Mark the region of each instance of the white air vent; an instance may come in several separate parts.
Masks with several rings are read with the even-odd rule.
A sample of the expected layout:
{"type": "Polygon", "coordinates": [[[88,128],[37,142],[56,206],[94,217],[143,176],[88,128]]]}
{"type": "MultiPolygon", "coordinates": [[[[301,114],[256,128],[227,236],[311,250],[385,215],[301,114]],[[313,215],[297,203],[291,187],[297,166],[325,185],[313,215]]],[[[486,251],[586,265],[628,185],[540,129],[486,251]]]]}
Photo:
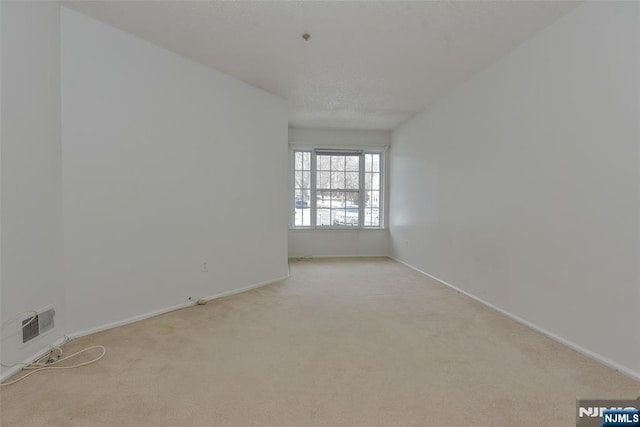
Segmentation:
{"type": "Polygon", "coordinates": [[[39,336],[39,319],[37,314],[35,317],[31,317],[22,321],[22,326],[23,344],[39,336]]]}
{"type": "Polygon", "coordinates": [[[54,328],[54,322],[55,310],[52,308],[42,312],[38,314],[39,322],[39,333],[42,334],[51,330],[54,328]]]}
{"type": "Polygon", "coordinates": [[[49,331],[53,330],[55,325],[54,319],[55,315],[55,310],[52,308],[47,308],[40,311],[34,317],[32,316],[22,321],[22,333],[23,343],[26,343],[49,331]]]}

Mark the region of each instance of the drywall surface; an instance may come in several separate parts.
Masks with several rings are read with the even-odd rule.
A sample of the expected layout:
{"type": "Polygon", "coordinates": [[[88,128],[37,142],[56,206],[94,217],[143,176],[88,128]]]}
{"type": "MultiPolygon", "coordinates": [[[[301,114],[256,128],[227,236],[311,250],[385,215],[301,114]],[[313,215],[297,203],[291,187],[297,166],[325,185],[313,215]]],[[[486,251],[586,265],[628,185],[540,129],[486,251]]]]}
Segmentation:
{"type": "Polygon", "coordinates": [[[388,229],[354,230],[346,230],[292,229],[289,233],[289,257],[343,257],[374,256],[388,256],[388,229]]]}
{"type": "MultiPolygon", "coordinates": [[[[1,2],[1,229],[1,252],[0,321],[3,326],[0,359],[4,365],[21,362],[45,349],[48,345],[61,338],[65,330],[62,248],[62,205],[60,115],[60,67],[59,6],[55,3],[1,2]],[[42,309],[52,305],[56,311],[56,329],[23,345],[20,321],[29,316],[26,311],[42,309]]],[[[8,370],[2,369],[2,373],[8,375],[8,370]]]]}
{"type": "Polygon", "coordinates": [[[384,147],[390,145],[392,135],[390,131],[382,131],[347,129],[317,128],[303,128],[289,127],[289,140],[292,144],[301,145],[340,147],[347,147],[351,148],[358,147],[384,147]]]}
{"type": "Polygon", "coordinates": [[[394,131],[392,149],[390,234],[393,256],[510,313],[635,376],[640,376],[639,293],[639,109],[640,89],[638,3],[587,2],[575,9],[437,103],[394,131]]]}
{"type": "Polygon", "coordinates": [[[283,100],[68,9],[62,8],[62,107],[65,268],[70,331],[85,331],[187,302],[189,297],[197,298],[224,293],[287,276],[287,205],[288,195],[287,106],[283,100]]]}
{"type": "MultiPolygon", "coordinates": [[[[333,230],[311,229],[289,229],[289,257],[331,257],[354,256],[387,256],[389,252],[389,238],[388,229],[333,230]]],[[[313,128],[289,128],[289,140],[292,147],[331,148],[380,149],[388,146],[391,141],[391,132],[383,131],[336,129],[313,128]]],[[[293,185],[290,176],[289,195],[289,219],[293,214],[293,185]]],[[[389,185],[388,162],[385,163],[385,185],[384,192],[388,194],[389,185]]],[[[385,218],[388,217],[388,202],[385,206],[385,218]]],[[[292,175],[292,164],[288,164],[288,169],[292,175]]]]}

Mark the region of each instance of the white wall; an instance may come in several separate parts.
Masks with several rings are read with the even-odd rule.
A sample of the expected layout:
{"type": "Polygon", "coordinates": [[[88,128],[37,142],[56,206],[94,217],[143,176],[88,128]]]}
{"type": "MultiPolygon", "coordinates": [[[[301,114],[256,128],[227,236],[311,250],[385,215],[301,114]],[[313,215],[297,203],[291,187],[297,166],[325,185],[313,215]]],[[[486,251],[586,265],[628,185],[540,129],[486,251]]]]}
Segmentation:
{"type": "Polygon", "coordinates": [[[393,134],[390,231],[393,255],[403,261],[519,317],[633,375],[640,376],[639,194],[640,40],[639,3],[585,3],[418,116],[398,128],[393,134]]]}
{"type": "Polygon", "coordinates": [[[372,256],[388,256],[389,252],[388,245],[388,229],[365,230],[305,230],[298,229],[289,231],[289,257],[349,257],[372,256]]]}
{"type": "MultiPolygon", "coordinates": [[[[59,27],[60,23],[59,6],[54,3],[4,2],[0,3],[1,15],[1,206],[1,252],[0,321],[3,325],[0,359],[5,365],[20,362],[44,349],[51,343],[62,337],[65,329],[62,247],[62,195],[61,172],[59,55],[60,49],[59,27]],[[57,314],[55,331],[40,337],[23,346],[20,332],[21,313],[28,310],[38,310],[54,304],[57,314]]],[[[1,373],[8,374],[4,368],[1,373]]]]}
{"type": "Polygon", "coordinates": [[[354,147],[387,147],[391,142],[392,133],[388,131],[362,130],[319,128],[299,128],[291,127],[289,130],[289,141],[293,144],[317,146],[354,147]]]}
{"type": "Polygon", "coordinates": [[[281,99],[63,7],[62,12],[62,107],[65,269],[70,330],[83,331],[186,302],[189,295],[195,298],[214,295],[287,276],[287,213],[288,189],[287,106],[281,99]]]}
{"type": "MultiPolygon", "coordinates": [[[[387,256],[389,252],[389,238],[388,229],[341,230],[315,230],[289,229],[289,257],[330,257],[353,256],[387,256]]],[[[289,141],[292,146],[301,146],[333,148],[347,147],[352,148],[382,148],[388,146],[391,141],[391,132],[385,131],[334,129],[299,128],[289,128],[289,141]]],[[[291,210],[292,181],[289,185],[289,201],[288,205],[291,210]]],[[[389,189],[387,172],[385,176],[385,191],[389,189]]],[[[288,164],[288,170],[292,175],[292,165],[288,164]]],[[[385,206],[385,218],[389,207],[385,206]]],[[[387,162],[385,170],[389,167],[387,162]]],[[[289,212],[290,218],[293,212],[289,212]]]]}

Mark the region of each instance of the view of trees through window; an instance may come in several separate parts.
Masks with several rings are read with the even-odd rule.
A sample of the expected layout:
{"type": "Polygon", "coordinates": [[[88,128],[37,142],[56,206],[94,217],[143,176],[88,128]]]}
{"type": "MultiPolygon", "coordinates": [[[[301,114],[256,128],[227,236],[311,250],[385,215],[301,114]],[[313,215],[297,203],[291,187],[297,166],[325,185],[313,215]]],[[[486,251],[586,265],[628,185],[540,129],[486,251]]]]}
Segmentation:
{"type": "Polygon", "coordinates": [[[381,153],[329,151],[325,150],[294,151],[294,227],[381,227],[381,222],[381,153]]]}

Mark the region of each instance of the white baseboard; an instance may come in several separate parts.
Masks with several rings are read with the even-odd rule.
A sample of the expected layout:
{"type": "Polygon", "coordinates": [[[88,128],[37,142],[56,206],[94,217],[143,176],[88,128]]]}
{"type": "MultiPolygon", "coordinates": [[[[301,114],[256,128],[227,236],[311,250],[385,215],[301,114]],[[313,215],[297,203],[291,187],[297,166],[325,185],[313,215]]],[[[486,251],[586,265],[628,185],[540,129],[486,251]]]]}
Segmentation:
{"type": "Polygon", "coordinates": [[[393,256],[388,256],[393,260],[442,284],[477,301],[490,308],[554,340],[594,360],[619,372],[635,380],[640,381],[640,373],[619,364],[603,356],[585,348],[564,338],[534,324],[520,317],[490,303],[474,295],[417,268],[393,256]]]}
{"type": "Polygon", "coordinates": [[[364,255],[360,254],[358,255],[303,255],[299,256],[291,255],[287,258],[295,260],[305,260],[320,259],[343,258],[389,258],[389,254],[374,254],[364,255]]]}
{"type": "Polygon", "coordinates": [[[177,310],[194,305],[195,303],[188,302],[145,313],[113,322],[95,327],[75,332],[68,334],[70,339],[74,339],[93,334],[99,332],[122,326],[142,320],[177,310]]]}
{"type": "Polygon", "coordinates": [[[63,344],[67,339],[67,337],[63,336],[52,343],[45,348],[42,349],[37,353],[24,360],[17,366],[10,368],[3,372],[0,376],[0,383],[6,382],[6,380],[20,372],[25,364],[33,363],[34,362],[41,358],[50,351],[52,346],[59,346],[63,344]]]}
{"type": "MultiPolygon", "coordinates": [[[[191,306],[196,305],[196,301],[192,301],[172,306],[149,312],[100,326],[72,333],[67,336],[71,339],[75,339],[84,336],[132,323],[191,306]]],[[[201,298],[208,301],[244,292],[271,284],[287,279],[289,274],[272,280],[261,282],[244,287],[227,291],[201,298]]]]}
{"type": "Polygon", "coordinates": [[[279,282],[286,279],[290,277],[289,272],[288,274],[279,278],[251,285],[241,288],[228,291],[203,298],[208,301],[224,297],[229,296],[247,291],[265,286],[279,282]]]}
{"type": "MultiPolygon", "coordinates": [[[[157,310],[138,315],[96,327],[83,330],[71,333],[53,343],[52,345],[60,345],[64,343],[66,339],[74,339],[139,321],[180,309],[195,305],[195,301],[175,305],[157,310]]],[[[208,301],[240,293],[282,281],[289,277],[289,274],[279,278],[254,284],[241,288],[223,292],[203,298],[208,301]]],[[[0,383],[18,373],[22,368],[22,366],[17,366],[4,371],[0,377],[0,383]]],[[[26,364],[36,361],[43,356],[49,351],[51,346],[47,346],[47,348],[30,357],[22,362],[26,364]]]]}

